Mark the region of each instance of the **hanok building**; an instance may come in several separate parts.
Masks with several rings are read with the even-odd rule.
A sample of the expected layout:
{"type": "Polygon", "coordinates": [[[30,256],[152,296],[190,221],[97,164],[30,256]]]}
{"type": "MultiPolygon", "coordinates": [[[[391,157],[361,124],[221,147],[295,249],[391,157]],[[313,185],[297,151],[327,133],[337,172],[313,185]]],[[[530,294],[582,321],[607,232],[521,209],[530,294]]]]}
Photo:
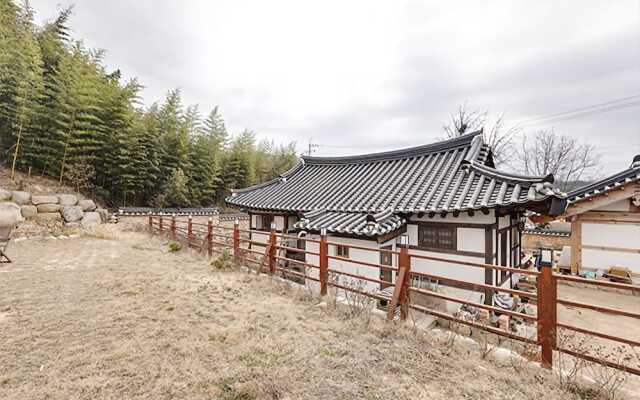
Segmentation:
{"type": "MultiPolygon", "coordinates": [[[[396,250],[396,237],[406,232],[412,253],[458,260],[517,267],[520,263],[522,221],[524,212],[529,209],[545,215],[556,215],[564,212],[566,201],[552,186],[553,176],[540,177],[516,175],[495,169],[491,148],[483,141],[482,132],[478,131],[452,139],[422,146],[387,152],[345,157],[302,157],[296,165],[277,179],[234,192],[226,201],[230,205],[247,210],[251,216],[251,229],[268,230],[273,221],[278,232],[305,232],[315,238],[325,228],[332,242],[396,250]]],[[[478,283],[513,285],[513,278],[490,270],[441,262],[412,259],[412,270],[478,283]]],[[[331,246],[329,250],[341,259],[329,259],[329,268],[393,282],[394,278],[388,271],[365,267],[344,261],[349,258],[386,265],[395,265],[394,257],[341,246],[331,246]]],[[[489,301],[482,292],[464,292],[470,301],[489,301]]],[[[317,257],[307,255],[307,262],[317,264],[317,257]]],[[[446,286],[452,292],[464,289],[446,286]]],[[[310,248],[315,243],[309,242],[307,250],[318,251],[310,248]]],[[[372,283],[367,289],[376,289],[372,283]]]]}
{"type": "Polygon", "coordinates": [[[568,193],[567,197],[568,205],[565,212],[555,217],[546,216],[534,218],[536,222],[547,222],[554,219],[563,219],[571,223],[570,246],[570,264],[572,273],[577,274],[587,271],[597,271],[606,272],[613,267],[629,268],[633,278],[640,279],[640,155],[636,155],[629,168],[568,193]]]}

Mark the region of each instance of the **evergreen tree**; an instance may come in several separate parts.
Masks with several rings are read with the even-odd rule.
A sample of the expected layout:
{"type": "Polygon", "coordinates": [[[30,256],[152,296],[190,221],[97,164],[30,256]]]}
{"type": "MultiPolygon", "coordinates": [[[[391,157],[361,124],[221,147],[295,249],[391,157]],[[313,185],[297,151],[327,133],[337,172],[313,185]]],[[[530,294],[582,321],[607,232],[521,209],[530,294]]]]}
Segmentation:
{"type": "Polygon", "coordinates": [[[28,160],[24,156],[24,144],[36,140],[35,125],[35,118],[39,110],[39,101],[43,93],[42,62],[42,56],[35,35],[35,28],[33,24],[33,12],[26,4],[24,8],[19,9],[4,0],[0,4],[2,32],[0,36],[0,109],[0,137],[2,141],[3,148],[11,152],[9,158],[11,162],[11,177],[13,177],[16,166],[23,166],[28,164],[28,160]]]}
{"type": "Polygon", "coordinates": [[[140,205],[207,206],[221,203],[231,189],[243,187],[273,178],[295,163],[295,146],[276,146],[273,142],[263,141],[256,144],[256,133],[246,130],[231,140],[222,115],[217,105],[202,122],[197,104],[184,108],[179,89],[169,91],[163,102],[143,110],[138,98],[142,87],[135,79],[123,84],[121,70],[107,71],[103,64],[103,52],[88,49],[79,41],[71,41],[68,24],[73,9],[64,8],[54,20],[38,28],[33,22],[33,11],[26,5],[20,7],[10,0],[0,0],[0,151],[0,160],[9,167],[24,170],[34,168],[40,173],[74,185],[77,189],[92,190],[113,205],[132,204],[140,205]]]}

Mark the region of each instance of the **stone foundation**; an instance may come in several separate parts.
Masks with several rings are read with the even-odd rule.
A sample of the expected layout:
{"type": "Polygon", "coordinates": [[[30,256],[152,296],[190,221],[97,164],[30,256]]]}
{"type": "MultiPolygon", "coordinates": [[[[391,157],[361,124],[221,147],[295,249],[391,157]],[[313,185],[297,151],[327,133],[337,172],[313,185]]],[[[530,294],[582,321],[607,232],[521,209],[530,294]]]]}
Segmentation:
{"type": "Polygon", "coordinates": [[[76,194],[40,195],[32,194],[28,192],[20,191],[9,191],[4,189],[0,189],[0,199],[17,204],[21,211],[22,216],[26,219],[45,224],[52,221],[60,221],[66,224],[89,226],[108,222],[109,218],[109,214],[107,210],[98,208],[93,200],[87,199],[79,199],[76,194]]]}

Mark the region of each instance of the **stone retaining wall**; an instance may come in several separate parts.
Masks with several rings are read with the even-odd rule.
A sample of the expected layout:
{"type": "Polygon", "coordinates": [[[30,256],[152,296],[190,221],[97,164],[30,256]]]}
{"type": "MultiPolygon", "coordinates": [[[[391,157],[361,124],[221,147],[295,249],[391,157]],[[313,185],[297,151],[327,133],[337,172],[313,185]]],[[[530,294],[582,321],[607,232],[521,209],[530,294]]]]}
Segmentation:
{"type": "Polygon", "coordinates": [[[98,208],[93,200],[87,199],[79,199],[76,194],[38,195],[23,191],[11,191],[0,188],[0,202],[11,202],[17,204],[20,208],[22,216],[27,220],[32,220],[39,223],[60,222],[68,226],[89,226],[107,222],[109,219],[109,214],[107,210],[98,208]]]}

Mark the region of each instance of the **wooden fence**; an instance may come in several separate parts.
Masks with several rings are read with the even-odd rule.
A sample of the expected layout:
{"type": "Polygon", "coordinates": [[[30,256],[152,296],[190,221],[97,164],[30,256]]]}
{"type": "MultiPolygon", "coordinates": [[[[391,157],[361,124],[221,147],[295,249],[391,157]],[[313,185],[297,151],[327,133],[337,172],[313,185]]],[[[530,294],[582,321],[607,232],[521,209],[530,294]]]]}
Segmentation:
{"type": "Polygon", "coordinates": [[[329,241],[325,234],[318,239],[294,236],[272,231],[241,229],[236,221],[231,227],[222,223],[214,225],[211,217],[207,223],[195,223],[192,218],[178,220],[174,216],[150,215],[148,221],[149,232],[166,235],[210,256],[216,253],[228,252],[236,264],[249,267],[260,273],[279,274],[286,278],[293,278],[315,282],[321,295],[326,295],[329,287],[349,293],[355,293],[387,304],[387,319],[406,319],[411,310],[485,331],[521,342],[539,346],[541,364],[548,369],[553,366],[554,353],[562,353],[606,366],[619,369],[640,376],[640,365],[629,365],[603,358],[578,349],[562,346],[558,340],[558,332],[571,332],[629,346],[640,354],[640,342],[628,337],[610,335],[590,329],[559,323],[557,315],[558,305],[640,320],[640,310],[632,311],[558,298],[558,283],[563,281],[572,283],[640,293],[640,286],[557,274],[549,266],[541,267],[540,271],[508,267],[422,255],[411,252],[406,243],[406,236],[402,236],[397,251],[329,241]],[[463,266],[523,275],[535,280],[533,291],[529,291],[461,280],[425,272],[411,271],[415,260],[423,260],[452,264],[452,268],[463,266]],[[464,305],[498,315],[506,315],[517,318],[535,328],[536,337],[530,337],[474,320],[431,308],[412,300],[412,293],[464,305]],[[415,283],[422,279],[446,283],[461,288],[484,292],[487,296],[496,293],[504,293],[524,299],[537,305],[535,314],[501,308],[496,306],[447,295],[415,283]],[[385,265],[330,254],[329,248],[334,246],[376,253],[385,253],[396,260],[395,266],[385,265]],[[364,267],[396,272],[395,283],[358,274],[329,268],[330,260],[342,261],[364,267]],[[393,288],[392,294],[386,295],[344,283],[331,276],[340,276],[393,288]],[[292,254],[303,254],[317,259],[316,264],[294,258],[292,254]],[[307,243],[313,243],[318,251],[307,250],[307,243]],[[304,243],[294,247],[291,243],[304,243]],[[296,270],[291,265],[303,268],[296,270]]]}

